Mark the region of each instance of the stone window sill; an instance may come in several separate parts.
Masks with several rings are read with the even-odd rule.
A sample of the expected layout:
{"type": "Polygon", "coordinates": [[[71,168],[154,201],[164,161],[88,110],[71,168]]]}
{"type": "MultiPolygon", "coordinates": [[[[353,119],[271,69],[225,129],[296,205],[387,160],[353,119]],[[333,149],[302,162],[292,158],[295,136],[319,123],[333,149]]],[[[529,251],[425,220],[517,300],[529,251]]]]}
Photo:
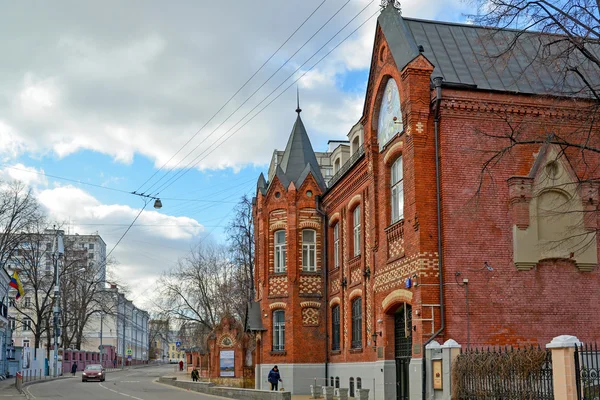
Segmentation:
{"type": "Polygon", "coordinates": [[[356,354],[361,353],[363,352],[363,348],[361,347],[359,348],[351,348],[349,351],[350,354],[356,354]]]}
{"type": "Polygon", "coordinates": [[[332,355],[339,355],[341,354],[341,350],[337,349],[339,350],[331,350],[330,353],[332,355]]]}
{"type": "Polygon", "coordinates": [[[287,353],[288,352],[284,350],[282,351],[272,351],[271,350],[270,355],[275,356],[285,356],[287,353]]]}

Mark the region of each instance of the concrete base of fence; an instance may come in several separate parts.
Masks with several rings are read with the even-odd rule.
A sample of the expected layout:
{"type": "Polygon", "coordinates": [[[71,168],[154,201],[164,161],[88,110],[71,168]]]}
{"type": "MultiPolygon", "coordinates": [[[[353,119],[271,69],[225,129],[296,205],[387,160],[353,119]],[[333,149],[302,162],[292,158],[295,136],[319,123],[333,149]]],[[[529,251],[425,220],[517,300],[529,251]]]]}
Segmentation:
{"type": "Polygon", "coordinates": [[[219,387],[209,382],[200,382],[178,381],[176,377],[159,377],[158,382],[180,388],[207,394],[241,400],[291,400],[291,392],[280,392],[261,390],[223,387],[219,387]]]}
{"type": "Polygon", "coordinates": [[[334,387],[332,386],[324,386],[323,389],[324,399],[327,400],[333,400],[334,391],[334,387]]]}
{"type": "Polygon", "coordinates": [[[358,395],[358,399],[361,400],[368,400],[369,398],[369,389],[357,389],[358,395]]]}
{"type": "Polygon", "coordinates": [[[311,391],[311,395],[313,399],[322,398],[323,390],[321,385],[311,385],[310,387],[311,391]]]}

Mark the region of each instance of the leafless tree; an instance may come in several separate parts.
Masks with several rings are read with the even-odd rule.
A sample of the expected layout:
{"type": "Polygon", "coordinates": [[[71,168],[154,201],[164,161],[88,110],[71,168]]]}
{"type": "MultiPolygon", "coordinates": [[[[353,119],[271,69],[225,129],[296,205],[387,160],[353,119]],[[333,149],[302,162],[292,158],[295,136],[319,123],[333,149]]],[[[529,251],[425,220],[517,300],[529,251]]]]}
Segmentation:
{"type": "Polygon", "coordinates": [[[148,325],[149,331],[149,359],[162,359],[163,354],[162,350],[168,343],[170,328],[170,322],[169,317],[161,313],[155,313],[150,320],[148,325]],[[160,343],[160,348],[158,345],[160,343]]]}
{"type": "MultiPolygon", "coordinates": [[[[234,215],[226,230],[231,253],[232,261],[237,267],[239,271],[239,278],[236,283],[239,287],[240,292],[246,301],[252,301],[254,297],[254,251],[255,247],[254,238],[254,225],[252,213],[252,203],[250,198],[245,194],[240,200],[234,210],[234,215]]],[[[243,311],[238,310],[238,314],[243,315],[243,311]]]]}
{"type": "Polygon", "coordinates": [[[162,311],[181,322],[195,322],[211,330],[225,313],[231,313],[240,307],[236,303],[243,302],[236,285],[237,269],[230,259],[228,249],[224,246],[205,239],[190,251],[189,255],[179,260],[177,264],[173,269],[162,276],[160,281],[161,293],[159,305],[162,311]]]}

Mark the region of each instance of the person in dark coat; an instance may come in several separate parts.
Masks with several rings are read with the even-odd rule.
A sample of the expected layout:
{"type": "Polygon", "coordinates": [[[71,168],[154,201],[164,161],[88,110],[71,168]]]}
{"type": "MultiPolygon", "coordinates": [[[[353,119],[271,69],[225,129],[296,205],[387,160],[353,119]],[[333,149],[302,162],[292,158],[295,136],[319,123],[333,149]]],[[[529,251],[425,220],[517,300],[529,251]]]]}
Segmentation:
{"type": "Polygon", "coordinates": [[[73,362],[71,369],[72,376],[75,376],[76,372],[78,367],[76,362],[73,362]]]}
{"type": "Polygon", "coordinates": [[[277,366],[274,366],[272,370],[270,371],[268,376],[268,380],[271,385],[271,390],[273,391],[277,391],[278,389],[278,382],[282,382],[279,371],[277,366]]]}
{"type": "Polygon", "coordinates": [[[179,370],[182,371],[183,371],[183,365],[184,365],[183,361],[180,361],[179,364],[179,370]]]}
{"type": "Polygon", "coordinates": [[[197,382],[199,378],[199,373],[195,366],[191,374],[191,376],[194,382],[197,382]]]}

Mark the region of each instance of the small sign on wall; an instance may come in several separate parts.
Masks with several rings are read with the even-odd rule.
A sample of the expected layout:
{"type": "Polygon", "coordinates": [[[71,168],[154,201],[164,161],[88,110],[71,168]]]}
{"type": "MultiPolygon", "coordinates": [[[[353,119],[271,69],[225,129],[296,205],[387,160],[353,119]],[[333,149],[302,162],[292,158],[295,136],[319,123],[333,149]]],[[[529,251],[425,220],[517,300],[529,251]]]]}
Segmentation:
{"type": "Polygon", "coordinates": [[[433,360],[432,362],[433,376],[433,388],[437,390],[439,389],[439,390],[443,389],[443,385],[442,364],[442,360],[433,360]]]}
{"type": "Polygon", "coordinates": [[[228,350],[226,351],[221,349],[220,354],[220,377],[235,377],[234,362],[234,351],[228,350]]]}

